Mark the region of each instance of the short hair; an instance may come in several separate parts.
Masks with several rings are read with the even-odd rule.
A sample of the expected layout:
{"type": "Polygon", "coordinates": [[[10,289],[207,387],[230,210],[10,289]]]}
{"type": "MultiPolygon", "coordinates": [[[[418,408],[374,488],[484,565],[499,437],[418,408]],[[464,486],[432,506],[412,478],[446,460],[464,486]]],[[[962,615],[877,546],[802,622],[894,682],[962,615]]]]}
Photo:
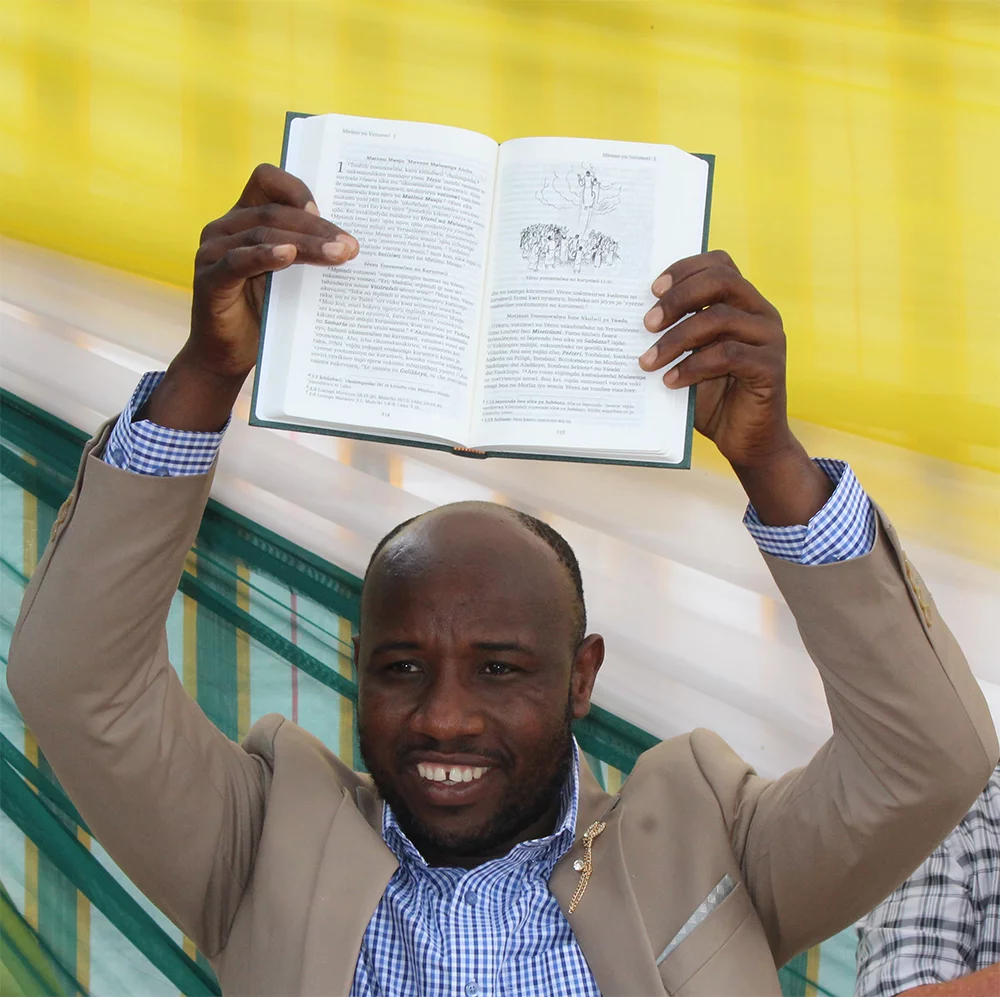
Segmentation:
{"type": "MultiPolygon", "coordinates": [[[[577,558],[571,546],[561,534],[548,524],[536,517],[516,509],[500,506],[501,509],[549,546],[568,573],[574,590],[575,640],[577,644],[586,636],[586,611],[582,576],[577,558]]],[[[363,581],[363,587],[379,554],[399,533],[429,513],[422,513],[404,521],[393,528],[380,540],[374,549],[367,565],[363,581]]]]}

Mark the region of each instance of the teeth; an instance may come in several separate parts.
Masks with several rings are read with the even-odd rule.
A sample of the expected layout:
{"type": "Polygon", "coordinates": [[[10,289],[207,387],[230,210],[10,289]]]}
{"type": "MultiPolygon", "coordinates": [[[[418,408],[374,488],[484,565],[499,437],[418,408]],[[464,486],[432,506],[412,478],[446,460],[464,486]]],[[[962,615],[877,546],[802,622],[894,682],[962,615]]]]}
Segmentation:
{"type": "Polygon", "coordinates": [[[429,781],[444,782],[455,784],[479,780],[488,769],[487,767],[474,767],[456,766],[446,769],[440,766],[433,766],[420,762],[417,766],[419,776],[429,781]]]}

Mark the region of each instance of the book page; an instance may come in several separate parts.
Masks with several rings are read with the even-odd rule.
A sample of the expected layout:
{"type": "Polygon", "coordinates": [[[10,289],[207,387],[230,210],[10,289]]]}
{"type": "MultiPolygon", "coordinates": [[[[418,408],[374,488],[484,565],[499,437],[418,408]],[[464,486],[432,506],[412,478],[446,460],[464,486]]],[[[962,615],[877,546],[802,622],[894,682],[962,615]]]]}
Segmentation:
{"type": "MultiPolygon", "coordinates": [[[[444,126],[324,114],[292,122],[286,167],[310,185],[322,215],[354,235],[360,243],[359,257],[336,268],[294,268],[276,275],[271,286],[279,301],[298,300],[288,357],[283,408],[289,421],[346,425],[392,434],[409,432],[463,443],[469,427],[473,378],[483,299],[484,267],[496,164],[497,143],[483,135],[444,126]],[[305,158],[319,134],[320,154],[305,158]],[[302,159],[293,161],[294,151],[302,149],[302,159]]],[[[289,336],[288,324],[276,334],[289,336]]]]}
{"type": "Polygon", "coordinates": [[[490,253],[485,341],[479,357],[477,409],[481,416],[473,434],[475,447],[604,450],[662,453],[677,461],[683,454],[689,390],[670,391],[661,383],[662,372],[649,374],[639,369],[638,358],[655,340],[641,322],[654,301],[649,284],[669,263],[702,250],[708,168],[706,162],[668,146],[575,139],[517,139],[501,146],[490,253]]]}

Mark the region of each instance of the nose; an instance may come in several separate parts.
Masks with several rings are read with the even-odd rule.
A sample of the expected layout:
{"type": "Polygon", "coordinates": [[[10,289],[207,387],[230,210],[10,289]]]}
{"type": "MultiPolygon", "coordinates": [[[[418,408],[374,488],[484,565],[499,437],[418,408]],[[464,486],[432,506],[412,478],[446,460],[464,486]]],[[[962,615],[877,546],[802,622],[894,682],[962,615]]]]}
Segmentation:
{"type": "Polygon", "coordinates": [[[417,708],[411,716],[410,726],[412,731],[439,742],[443,742],[482,735],[486,729],[481,706],[474,694],[459,678],[445,672],[437,675],[433,682],[426,685],[417,708]]]}

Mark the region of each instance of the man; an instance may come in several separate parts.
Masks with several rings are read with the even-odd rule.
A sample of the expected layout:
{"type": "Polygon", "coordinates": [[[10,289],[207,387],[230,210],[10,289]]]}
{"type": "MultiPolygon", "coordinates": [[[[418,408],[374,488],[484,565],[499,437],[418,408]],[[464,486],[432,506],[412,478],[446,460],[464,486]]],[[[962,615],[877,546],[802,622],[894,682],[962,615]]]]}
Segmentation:
{"type": "Polygon", "coordinates": [[[24,600],[7,670],[10,688],[55,771],[107,851],[209,957],[227,994],[495,995],[779,994],[775,965],[856,919],[903,879],[962,816],[997,761],[996,732],[975,680],[890,529],[844,464],[812,462],[789,430],[785,411],[784,338],[779,316],[721,252],[678,261],[657,278],[646,328],[661,335],[640,364],[656,371],[689,348],[697,351],[662,377],[668,387],[698,384],[696,424],[730,460],[753,505],[748,520],[826,684],[835,733],[807,767],[775,781],[762,780],[715,735],[699,730],[646,752],[618,796],[604,794],[579,758],[568,725],[586,713],[604,649],[602,637],[587,633],[579,569],[565,541],[539,521],[484,503],[444,507],[403,526],[377,549],[366,575],[356,647],[362,749],[371,777],[354,774],[309,734],[275,714],[259,720],[241,746],[227,740],[186,696],[167,658],[164,619],[210,486],[212,461],[235,399],[256,358],[264,274],[293,264],[336,265],[360,251],[355,239],[320,217],[305,185],[271,166],[256,169],[235,208],[204,230],[196,261],[190,338],[163,377],[146,375],[124,416],[98,432],[24,600]]]}
{"type": "Polygon", "coordinates": [[[591,219],[599,196],[600,185],[592,171],[588,168],[584,174],[578,174],[578,183],[581,188],[580,203],[580,209],[578,221],[578,226],[581,236],[585,236],[589,233],[591,219]]]}
{"type": "Polygon", "coordinates": [[[1000,992],[1000,767],[996,768],[986,788],[955,830],[896,891],[877,906],[859,926],[857,997],[996,997],[1000,992]]]}

